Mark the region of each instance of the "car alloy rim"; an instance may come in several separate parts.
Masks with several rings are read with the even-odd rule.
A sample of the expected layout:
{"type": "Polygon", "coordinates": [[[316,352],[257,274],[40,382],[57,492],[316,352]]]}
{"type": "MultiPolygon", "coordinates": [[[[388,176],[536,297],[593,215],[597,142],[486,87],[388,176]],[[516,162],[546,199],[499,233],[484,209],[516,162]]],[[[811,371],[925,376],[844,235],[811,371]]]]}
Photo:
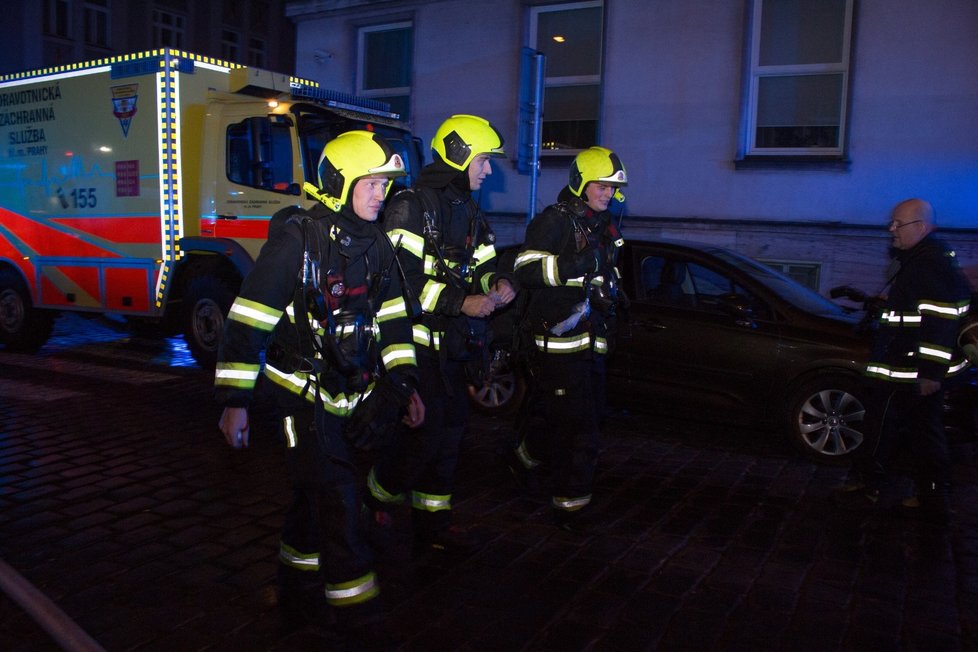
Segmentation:
{"type": "Polygon", "coordinates": [[[865,409],[856,397],[843,390],[833,389],[825,389],[811,395],[802,405],[799,416],[799,432],[806,445],[824,456],[840,456],[850,453],[863,443],[864,436],[859,427],[865,418],[865,409]]]}

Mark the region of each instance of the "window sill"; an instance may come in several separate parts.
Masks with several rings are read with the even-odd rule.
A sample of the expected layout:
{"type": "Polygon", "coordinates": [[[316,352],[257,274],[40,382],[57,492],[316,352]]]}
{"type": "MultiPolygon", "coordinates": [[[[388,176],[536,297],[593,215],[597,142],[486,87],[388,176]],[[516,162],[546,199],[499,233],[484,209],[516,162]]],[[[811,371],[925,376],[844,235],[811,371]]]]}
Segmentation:
{"type": "Polygon", "coordinates": [[[734,161],[735,170],[765,169],[788,170],[811,170],[848,171],[852,163],[848,158],[825,156],[746,156],[734,161]]]}

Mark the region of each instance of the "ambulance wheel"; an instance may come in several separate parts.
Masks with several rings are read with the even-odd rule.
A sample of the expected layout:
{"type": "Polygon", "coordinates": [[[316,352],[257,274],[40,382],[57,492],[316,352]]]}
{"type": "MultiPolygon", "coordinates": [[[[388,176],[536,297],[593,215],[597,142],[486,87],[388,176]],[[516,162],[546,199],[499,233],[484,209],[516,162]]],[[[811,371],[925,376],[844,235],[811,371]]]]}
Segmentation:
{"type": "Polygon", "coordinates": [[[49,338],[53,328],[54,314],[45,310],[38,310],[33,307],[29,292],[25,283],[17,273],[9,269],[2,269],[0,273],[0,342],[10,351],[33,353],[37,351],[49,338]]]}
{"type": "Polygon", "coordinates": [[[191,279],[184,296],[185,313],[184,330],[184,338],[191,353],[199,365],[205,368],[212,368],[216,366],[218,347],[223,333],[225,318],[235,298],[235,293],[225,280],[215,275],[205,274],[191,279]]]}

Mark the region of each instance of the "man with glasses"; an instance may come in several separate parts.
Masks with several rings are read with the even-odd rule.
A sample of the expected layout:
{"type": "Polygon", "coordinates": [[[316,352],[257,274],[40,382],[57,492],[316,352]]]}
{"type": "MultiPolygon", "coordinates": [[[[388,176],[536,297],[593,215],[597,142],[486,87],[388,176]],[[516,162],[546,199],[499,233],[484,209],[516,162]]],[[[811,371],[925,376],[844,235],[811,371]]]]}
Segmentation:
{"type": "Polygon", "coordinates": [[[932,205],[920,199],[909,199],[895,205],[889,225],[894,255],[888,274],[888,289],[866,373],[872,389],[867,414],[868,421],[879,436],[874,449],[855,464],[858,478],[846,486],[842,499],[845,506],[873,506],[878,503],[881,486],[898,446],[905,444],[912,456],[918,495],[903,502],[905,507],[920,507],[923,515],[935,523],[947,524],[950,462],[943,426],[943,381],[967,368],[967,361],[955,342],[960,320],[968,309],[972,291],[959,267],[953,252],[934,236],[936,227],[932,205]]]}

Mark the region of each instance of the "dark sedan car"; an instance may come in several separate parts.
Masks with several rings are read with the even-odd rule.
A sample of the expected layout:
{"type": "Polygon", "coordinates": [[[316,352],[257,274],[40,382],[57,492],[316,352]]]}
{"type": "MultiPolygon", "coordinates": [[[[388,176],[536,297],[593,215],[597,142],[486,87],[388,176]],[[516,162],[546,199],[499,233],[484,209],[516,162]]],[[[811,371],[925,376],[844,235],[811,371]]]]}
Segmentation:
{"type": "MultiPolygon", "coordinates": [[[[619,333],[608,362],[609,396],[613,404],[742,425],[774,426],[784,430],[802,453],[817,461],[843,460],[864,442],[861,373],[869,348],[869,338],[857,330],[858,316],[766,266],[726,249],[700,244],[634,240],[626,243],[620,263],[622,286],[630,299],[630,307],[622,312],[619,333]]],[[[510,410],[525,389],[521,377],[509,364],[505,347],[497,353],[491,379],[471,392],[477,408],[492,411],[510,410]]]]}

